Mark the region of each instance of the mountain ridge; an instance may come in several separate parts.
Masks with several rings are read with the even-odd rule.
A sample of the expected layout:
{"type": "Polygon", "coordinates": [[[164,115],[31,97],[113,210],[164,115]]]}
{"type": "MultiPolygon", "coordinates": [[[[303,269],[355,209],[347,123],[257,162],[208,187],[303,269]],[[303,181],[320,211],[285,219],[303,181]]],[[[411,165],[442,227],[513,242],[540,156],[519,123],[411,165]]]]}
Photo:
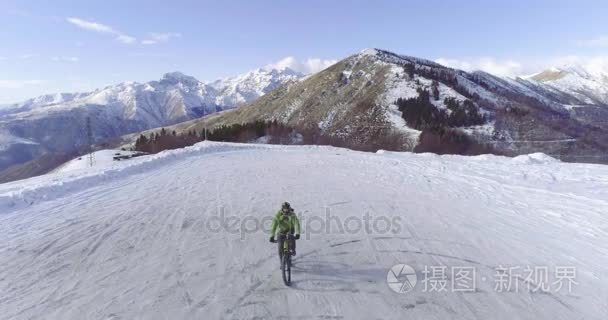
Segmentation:
{"type": "MultiPolygon", "coordinates": [[[[541,151],[572,161],[588,157],[580,161],[592,161],[606,152],[608,136],[605,128],[608,118],[608,107],[594,100],[591,105],[575,95],[533,80],[498,77],[482,71],[468,72],[447,67],[429,60],[394,53],[379,49],[366,49],[340,61],[326,69],[292,85],[282,87],[245,106],[173,126],[169,130],[184,131],[210,129],[219,126],[258,121],[278,121],[295,128],[320,130],[322,134],[346,139],[359,145],[374,145],[376,139],[392,136],[394,130],[407,138],[402,147],[420,144],[421,134],[430,133],[433,126],[442,126],[462,132],[479,143],[492,145],[498,152],[511,155],[541,151]],[[403,113],[405,107],[396,102],[417,99],[422,90],[435,96],[419,107],[430,116],[425,119],[406,119],[403,113]],[[474,111],[486,120],[481,123],[470,115],[467,110],[474,111]]],[[[419,117],[421,115],[409,112],[409,116],[419,117]]]]}
{"type": "Polygon", "coordinates": [[[170,125],[234,107],[249,102],[287,82],[299,80],[304,75],[290,69],[284,68],[280,70],[257,69],[239,76],[222,79],[208,83],[200,81],[193,77],[177,71],[164,74],[161,79],[141,83],[130,81],[103,87],[90,92],[48,94],[0,108],[0,140],[3,144],[0,150],[0,170],[29,161],[49,152],[71,153],[80,149],[87,144],[85,123],[87,118],[91,118],[93,141],[101,141],[152,128],[170,125]]]}
{"type": "MultiPolygon", "coordinates": [[[[289,68],[273,69],[260,68],[240,75],[206,83],[178,71],[166,73],[161,79],[142,83],[126,82],[101,88],[88,93],[68,93],[40,96],[21,103],[0,108],[0,136],[3,146],[0,150],[0,169],[29,161],[49,152],[66,152],[86,145],[85,117],[93,117],[93,135],[99,139],[123,136],[112,144],[135,141],[136,135],[156,132],[162,127],[179,132],[194,130],[198,132],[218,126],[261,120],[277,120],[294,127],[318,130],[324,135],[351,141],[359,146],[376,150],[392,138],[400,141],[390,148],[410,150],[424,141],[445,139],[432,136],[428,127],[452,123],[448,127],[464,134],[479,143],[491,145],[497,152],[512,155],[540,151],[572,161],[578,160],[596,162],[606,146],[602,140],[608,141],[608,108],[601,98],[603,93],[581,90],[581,73],[564,68],[553,70],[567,75],[548,79],[528,77],[498,77],[483,71],[468,72],[444,66],[431,60],[403,55],[380,49],[364,49],[319,72],[306,76],[289,68]],[[411,119],[423,117],[404,106],[420,96],[422,90],[433,94],[426,104],[418,105],[431,119],[411,119]],[[578,76],[569,82],[558,81],[578,76]]],[[[442,153],[441,149],[417,149],[442,153]]],[[[603,85],[596,79],[582,78],[603,85]]]]}

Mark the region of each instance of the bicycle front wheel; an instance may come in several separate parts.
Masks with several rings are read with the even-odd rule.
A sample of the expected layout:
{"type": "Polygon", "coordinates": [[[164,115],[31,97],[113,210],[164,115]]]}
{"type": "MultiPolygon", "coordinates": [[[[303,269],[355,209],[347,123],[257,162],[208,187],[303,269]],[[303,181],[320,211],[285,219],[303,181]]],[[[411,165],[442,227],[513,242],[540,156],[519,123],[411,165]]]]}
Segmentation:
{"type": "Polygon", "coordinates": [[[285,285],[290,286],[291,282],[291,256],[288,252],[283,254],[281,270],[282,268],[282,277],[285,284],[285,285]]]}

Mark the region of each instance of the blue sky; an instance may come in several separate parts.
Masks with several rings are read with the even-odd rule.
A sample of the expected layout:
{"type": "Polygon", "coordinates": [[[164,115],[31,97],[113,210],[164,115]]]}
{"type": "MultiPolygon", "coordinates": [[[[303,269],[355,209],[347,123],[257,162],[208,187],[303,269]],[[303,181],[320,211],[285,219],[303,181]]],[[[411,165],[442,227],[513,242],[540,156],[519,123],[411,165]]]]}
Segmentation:
{"type": "Polygon", "coordinates": [[[592,68],[608,68],[608,1],[464,1],[235,1],[126,1],[74,1],[56,0],[52,1],[0,0],[0,103],[14,102],[45,93],[83,91],[123,81],[147,81],[160,78],[163,73],[178,70],[204,80],[213,80],[269,65],[291,66],[302,71],[314,71],[334,61],[369,47],[378,47],[399,53],[428,58],[463,69],[481,69],[500,74],[511,75],[529,73],[550,65],[570,61],[589,63],[592,68]]]}

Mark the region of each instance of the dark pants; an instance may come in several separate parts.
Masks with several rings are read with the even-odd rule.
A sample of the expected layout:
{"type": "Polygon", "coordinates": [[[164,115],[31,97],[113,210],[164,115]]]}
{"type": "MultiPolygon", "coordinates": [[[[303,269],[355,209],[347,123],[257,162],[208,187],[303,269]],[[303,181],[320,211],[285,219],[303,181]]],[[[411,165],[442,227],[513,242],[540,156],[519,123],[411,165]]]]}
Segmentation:
{"type": "Polygon", "coordinates": [[[293,231],[290,231],[290,232],[286,234],[284,233],[280,233],[279,232],[277,241],[278,245],[278,249],[279,257],[283,257],[282,256],[284,249],[284,241],[290,241],[289,246],[293,252],[296,248],[296,242],[295,240],[293,231]]]}

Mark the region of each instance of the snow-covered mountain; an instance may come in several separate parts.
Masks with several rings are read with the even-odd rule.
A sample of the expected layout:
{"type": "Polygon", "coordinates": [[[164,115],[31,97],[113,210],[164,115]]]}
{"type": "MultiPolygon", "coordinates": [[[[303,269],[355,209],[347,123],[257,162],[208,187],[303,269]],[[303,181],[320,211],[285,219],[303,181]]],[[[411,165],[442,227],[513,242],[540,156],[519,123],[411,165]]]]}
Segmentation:
{"type": "Polygon", "coordinates": [[[608,166],[564,163],[538,153],[511,158],[489,155],[470,157],[404,153],[366,153],[331,147],[242,145],[206,142],[184,149],[114,163],[113,167],[82,168],[0,185],[0,319],[448,319],[604,320],[608,309],[608,166]],[[267,223],[283,201],[290,201],[299,215],[303,229],[294,263],[291,288],[282,284],[275,244],[268,243],[267,223]],[[415,287],[407,293],[396,293],[389,287],[390,269],[404,263],[415,270],[415,287]]]}
{"type": "Polygon", "coordinates": [[[37,97],[18,103],[12,104],[8,104],[0,105],[0,115],[4,114],[15,113],[27,110],[31,110],[36,108],[50,105],[54,105],[70,101],[86,95],[86,93],[59,93],[55,94],[49,94],[37,97]]]}
{"type": "MultiPolygon", "coordinates": [[[[178,131],[199,130],[216,126],[264,120],[277,120],[297,129],[316,130],[332,139],[342,139],[344,145],[365,149],[390,148],[398,150],[410,150],[415,146],[417,151],[475,153],[489,151],[512,155],[541,151],[571,161],[608,162],[608,107],[599,99],[582,98],[574,87],[570,90],[560,89],[552,82],[546,83],[539,77],[532,79],[499,77],[483,72],[467,72],[446,67],[432,61],[376,49],[367,49],[342,60],[330,67],[290,86],[284,86],[243,107],[174,126],[178,131]],[[476,143],[472,143],[464,138],[453,138],[456,131],[464,133],[476,143]]],[[[595,95],[601,96],[601,90],[596,88],[595,95]]]]}
{"type": "Polygon", "coordinates": [[[608,75],[594,70],[588,70],[580,65],[571,64],[563,66],[551,68],[525,78],[539,82],[548,87],[554,90],[567,93],[579,99],[582,105],[594,105],[599,104],[608,105],[608,75]]]}
{"type": "Polygon", "coordinates": [[[0,108],[0,171],[8,166],[28,161],[48,152],[66,152],[80,147],[86,143],[85,119],[90,116],[95,140],[113,138],[129,133],[172,124],[192,119],[254,101],[262,95],[289,81],[295,81],[304,75],[286,68],[281,70],[272,70],[258,69],[237,77],[205,83],[179,72],[166,73],[160,80],[143,83],[127,82],[84,93],[46,95],[0,108]]]}
{"type": "Polygon", "coordinates": [[[472,153],[493,152],[512,155],[541,151],[571,161],[608,162],[608,81],[606,76],[572,66],[552,69],[530,77],[512,79],[499,77],[483,72],[467,72],[446,67],[432,61],[376,49],[365,49],[308,78],[290,69],[274,70],[260,69],[232,78],[206,83],[178,72],[166,74],[161,80],[144,83],[128,82],[87,93],[48,95],[17,104],[0,108],[0,169],[39,157],[50,152],[64,152],[86,144],[85,118],[92,117],[94,138],[108,138],[131,134],[123,139],[130,141],[143,130],[176,124],[169,130],[201,130],[220,125],[275,119],[294,127],[318,130],[330,140],[348,141],[344,145],[367,150],[382,148],[423,151],[472,153]],[[464,133],[476,143],[472,146],[452,137],[454,131],[441,131],[441,136],[437,136],[437,127],[453,129],[464,133]],[[215,115],[210,114],[240,105],[244,107],[215,115]],[[429,96],[417,102],[422,92],[428,92],[429,96]],[[452,147],[456,140],[461,144],[452,147]]]}
{"type": "Polygon", "coordinates": [[[240,104],[251,102],[264,94],[289,81],[297,80],[305,75],[287,68],[275,70],[258,69],[236,77],[223,79],[208,83],[202,82],[191,76],[186,75],[180,72],[173,72],[165,74],[160,81],[152,81],[144,83],[126,82],[110,86],[87,93],[65,93],[45,95],[19,103],[3,106],[0,110],[0,115],[4,118],[26,118],[34,114],[41,116],[50,113],[84,107],[97,106],[104,106],[116,116],[123,117],[127,120],[136,120],[148,127],[158,126],[196,116],[234,107],[240,104]]]}
{"type": "Polygon", "coordinates": [[[274,69],[269,70],[263,69],[257,69],[233,78],[218,80],[209,85],[216,89],[218,93],[215,100],[216,105],[222,105],[235,106],[241,104],[248,103],[288,82],[302,78],[305,74],[286,68],[280,70],[274,69]]]}

